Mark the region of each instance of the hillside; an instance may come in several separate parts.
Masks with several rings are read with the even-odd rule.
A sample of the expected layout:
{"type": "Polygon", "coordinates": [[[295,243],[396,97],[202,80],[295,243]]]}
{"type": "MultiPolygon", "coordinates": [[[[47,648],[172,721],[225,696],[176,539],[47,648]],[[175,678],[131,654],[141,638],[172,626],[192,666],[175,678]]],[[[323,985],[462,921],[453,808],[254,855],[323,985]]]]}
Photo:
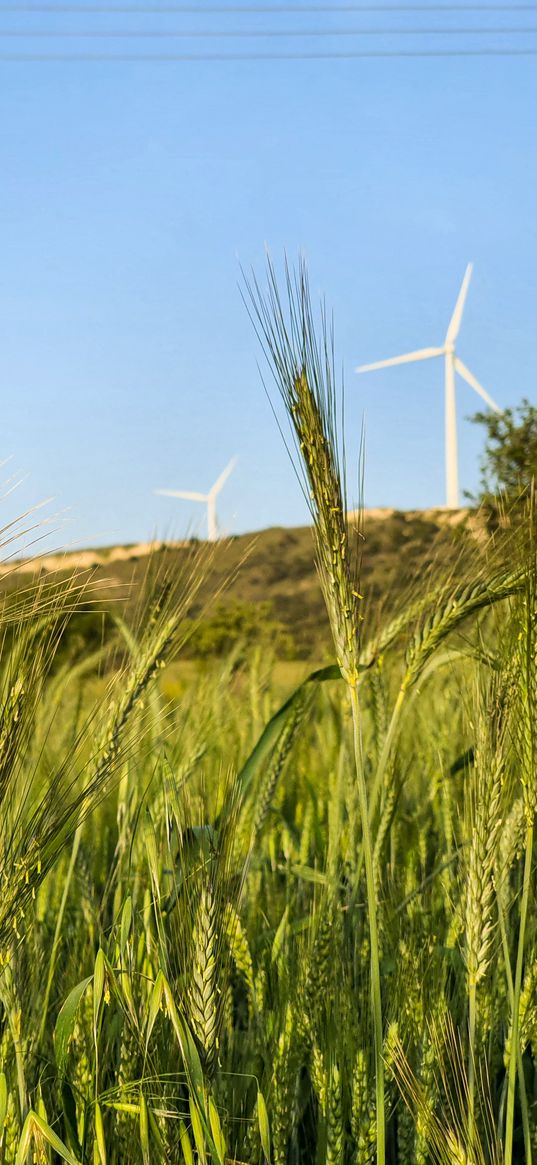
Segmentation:
{"type": "MultiPolygon", "coordinates": [[[[293,528],[277,527],[224,540],[217,546],[202,593],[202,602],[217,594],[204,624],[210,629],[200,645],[200,651],[211,650],[227,624],[231,630],[231,638],[267,629],[278,650],[300,656],[318,655],[328,643],[326,618],[314,564],[312,531],[309,527],[293,528]]],[[[437,564],[454,565],[465,545],[474,544],[483,528],[475,515],[467,509],[458,511],[432,510],[407,512],[377,509],[365,512],[363,539],[360,543],[362,558],[361,583],[365,601],[374,607],[394,608],[398,599],[416,577],[434,569],[437,564]]],[[[115,605],[134,607],[147,574],[151,551],[159,570],[180,571],[189,543],[157,544],[142,543],[33,558],[1,566],[3,589],[12,590],[28,584],[28,576],[91,570],[99,593],[115,605]]]]}

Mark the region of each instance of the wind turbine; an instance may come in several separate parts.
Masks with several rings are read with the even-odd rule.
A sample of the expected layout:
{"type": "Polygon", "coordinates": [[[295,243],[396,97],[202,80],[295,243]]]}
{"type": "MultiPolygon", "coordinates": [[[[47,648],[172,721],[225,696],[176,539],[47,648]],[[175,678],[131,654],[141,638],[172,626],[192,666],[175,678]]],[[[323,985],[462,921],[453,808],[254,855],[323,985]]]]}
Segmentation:
{"type": "Polygon", "coordinates": [[[443,345],[439,347],[424,348],[399,356],[357,367],[354,371],[361,373],[402,364],[444,356],[445,378],[445,452],[446,498],[447,508],[458,508],[459,502],[457,432],[455,381],[456,371],[486,403],[490,408],[498,413],[503,412],[456,354],[455,344],[458,336],[472,272],[473,266],[470,262],[466,269],[452,316],[448,327],[443,345]]]}
{"type": "Polygon", "coordinates": [[[234,457],[219,476],[207,494],[196,492],[165,489],[158,489],[154,491],[155,494],[206,503],[207,509],[208,540],[214,543],[218,538],[218,527],[216,509],[216,499],[226,481],[232,472],[238,459],[234,457]]]}

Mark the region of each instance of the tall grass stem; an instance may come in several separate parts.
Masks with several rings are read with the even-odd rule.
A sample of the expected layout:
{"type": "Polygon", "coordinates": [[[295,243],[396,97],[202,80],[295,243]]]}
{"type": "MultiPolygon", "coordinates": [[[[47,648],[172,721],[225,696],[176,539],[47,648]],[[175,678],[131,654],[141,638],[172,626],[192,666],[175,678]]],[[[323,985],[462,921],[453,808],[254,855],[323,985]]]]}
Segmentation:
{"type": "Polygon", "coordinates": [[[359,699],[356,684],[349,686],[349,692],[353,724],[353,739],[359,803],[362,826],[362,837],[365,869],[370,943],[370,985],[374,1035],[376,1114],[377,1165],[384,1165],[386,1152],[385,1135],[385,1108],[382,1004],[376,892],[367,793],[365,781],[359,699]]]}
{"type": "Polygon", "coordinates": [[[519,1017],[528,907],[531,882],[533,856],[534,828],[533,821],[527,826],[526,835],[523,883],[520,911],[520,917],[513,997],[512,1032],[508,1074],[508,1086],[505,1143],[505,1165],[512,1165],[513,1153],[514,1120],[517,1065],[517,1054],[519,1050],[519,1017]]]}

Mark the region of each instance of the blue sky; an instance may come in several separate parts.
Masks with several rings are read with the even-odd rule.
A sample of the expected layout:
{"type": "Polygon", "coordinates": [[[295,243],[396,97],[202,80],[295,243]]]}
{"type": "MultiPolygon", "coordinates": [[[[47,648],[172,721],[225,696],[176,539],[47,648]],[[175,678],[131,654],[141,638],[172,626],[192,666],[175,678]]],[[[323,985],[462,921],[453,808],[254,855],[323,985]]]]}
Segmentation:
{"type": "MultiPolygon", "coordinates": [[[[362,417],[366,428],[366,504],[416,508],[443,503],[443,369],[438,361],[357,378],[353,365],[416,347],[441,343],[467,261],[476,264],[458,347],[461,356],[501,406],[535,397],[537,274],[535,107],[537,96],[536,58],[472,57],[297,61],[85,62],[1,61],[0,184],[0,381],[3,393],[0,456],[13,458],[2,474],[28,476],[4,505],[5,517],[49,495],[58,518],[56,544],[93,544],[144,539],[155,533],[181,535],[201,519],[195,506],[152,496],[158,485],[206,491],[232,454],[240,461],[221,498],[221,525],[235,532],[305,521],[304,505],[256,370],[259,350],[238,290],[241,264],[262,274],[266,244],[278,264],[283,253],[306,255],[314,294],[324,294],[335,315],[337,353],[345,374],[350,494],[357,480],[356,460],[362,417]]],[[[458,391],[461,485],[475,487],[482,433],[465,421],[479,401],[462,383],[458,391]]]]}

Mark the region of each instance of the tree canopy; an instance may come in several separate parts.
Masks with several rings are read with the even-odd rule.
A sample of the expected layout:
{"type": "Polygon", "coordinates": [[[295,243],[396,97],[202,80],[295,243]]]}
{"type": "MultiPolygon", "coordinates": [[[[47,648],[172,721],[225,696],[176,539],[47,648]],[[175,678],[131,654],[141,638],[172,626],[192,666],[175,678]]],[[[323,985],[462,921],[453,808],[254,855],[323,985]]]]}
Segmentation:
{"type": "Polygon", "coordinates": [[[525,397],[517,407],[504,409],[503,413],[479,412],[471,417],[471,421],[484,425],[486,432],[486,441],[481,465],[480,490],[476,500],[489,502],[501,495],[510,504],[528,495],[533,480],[537,480],[537,408],[525,397]]]}

